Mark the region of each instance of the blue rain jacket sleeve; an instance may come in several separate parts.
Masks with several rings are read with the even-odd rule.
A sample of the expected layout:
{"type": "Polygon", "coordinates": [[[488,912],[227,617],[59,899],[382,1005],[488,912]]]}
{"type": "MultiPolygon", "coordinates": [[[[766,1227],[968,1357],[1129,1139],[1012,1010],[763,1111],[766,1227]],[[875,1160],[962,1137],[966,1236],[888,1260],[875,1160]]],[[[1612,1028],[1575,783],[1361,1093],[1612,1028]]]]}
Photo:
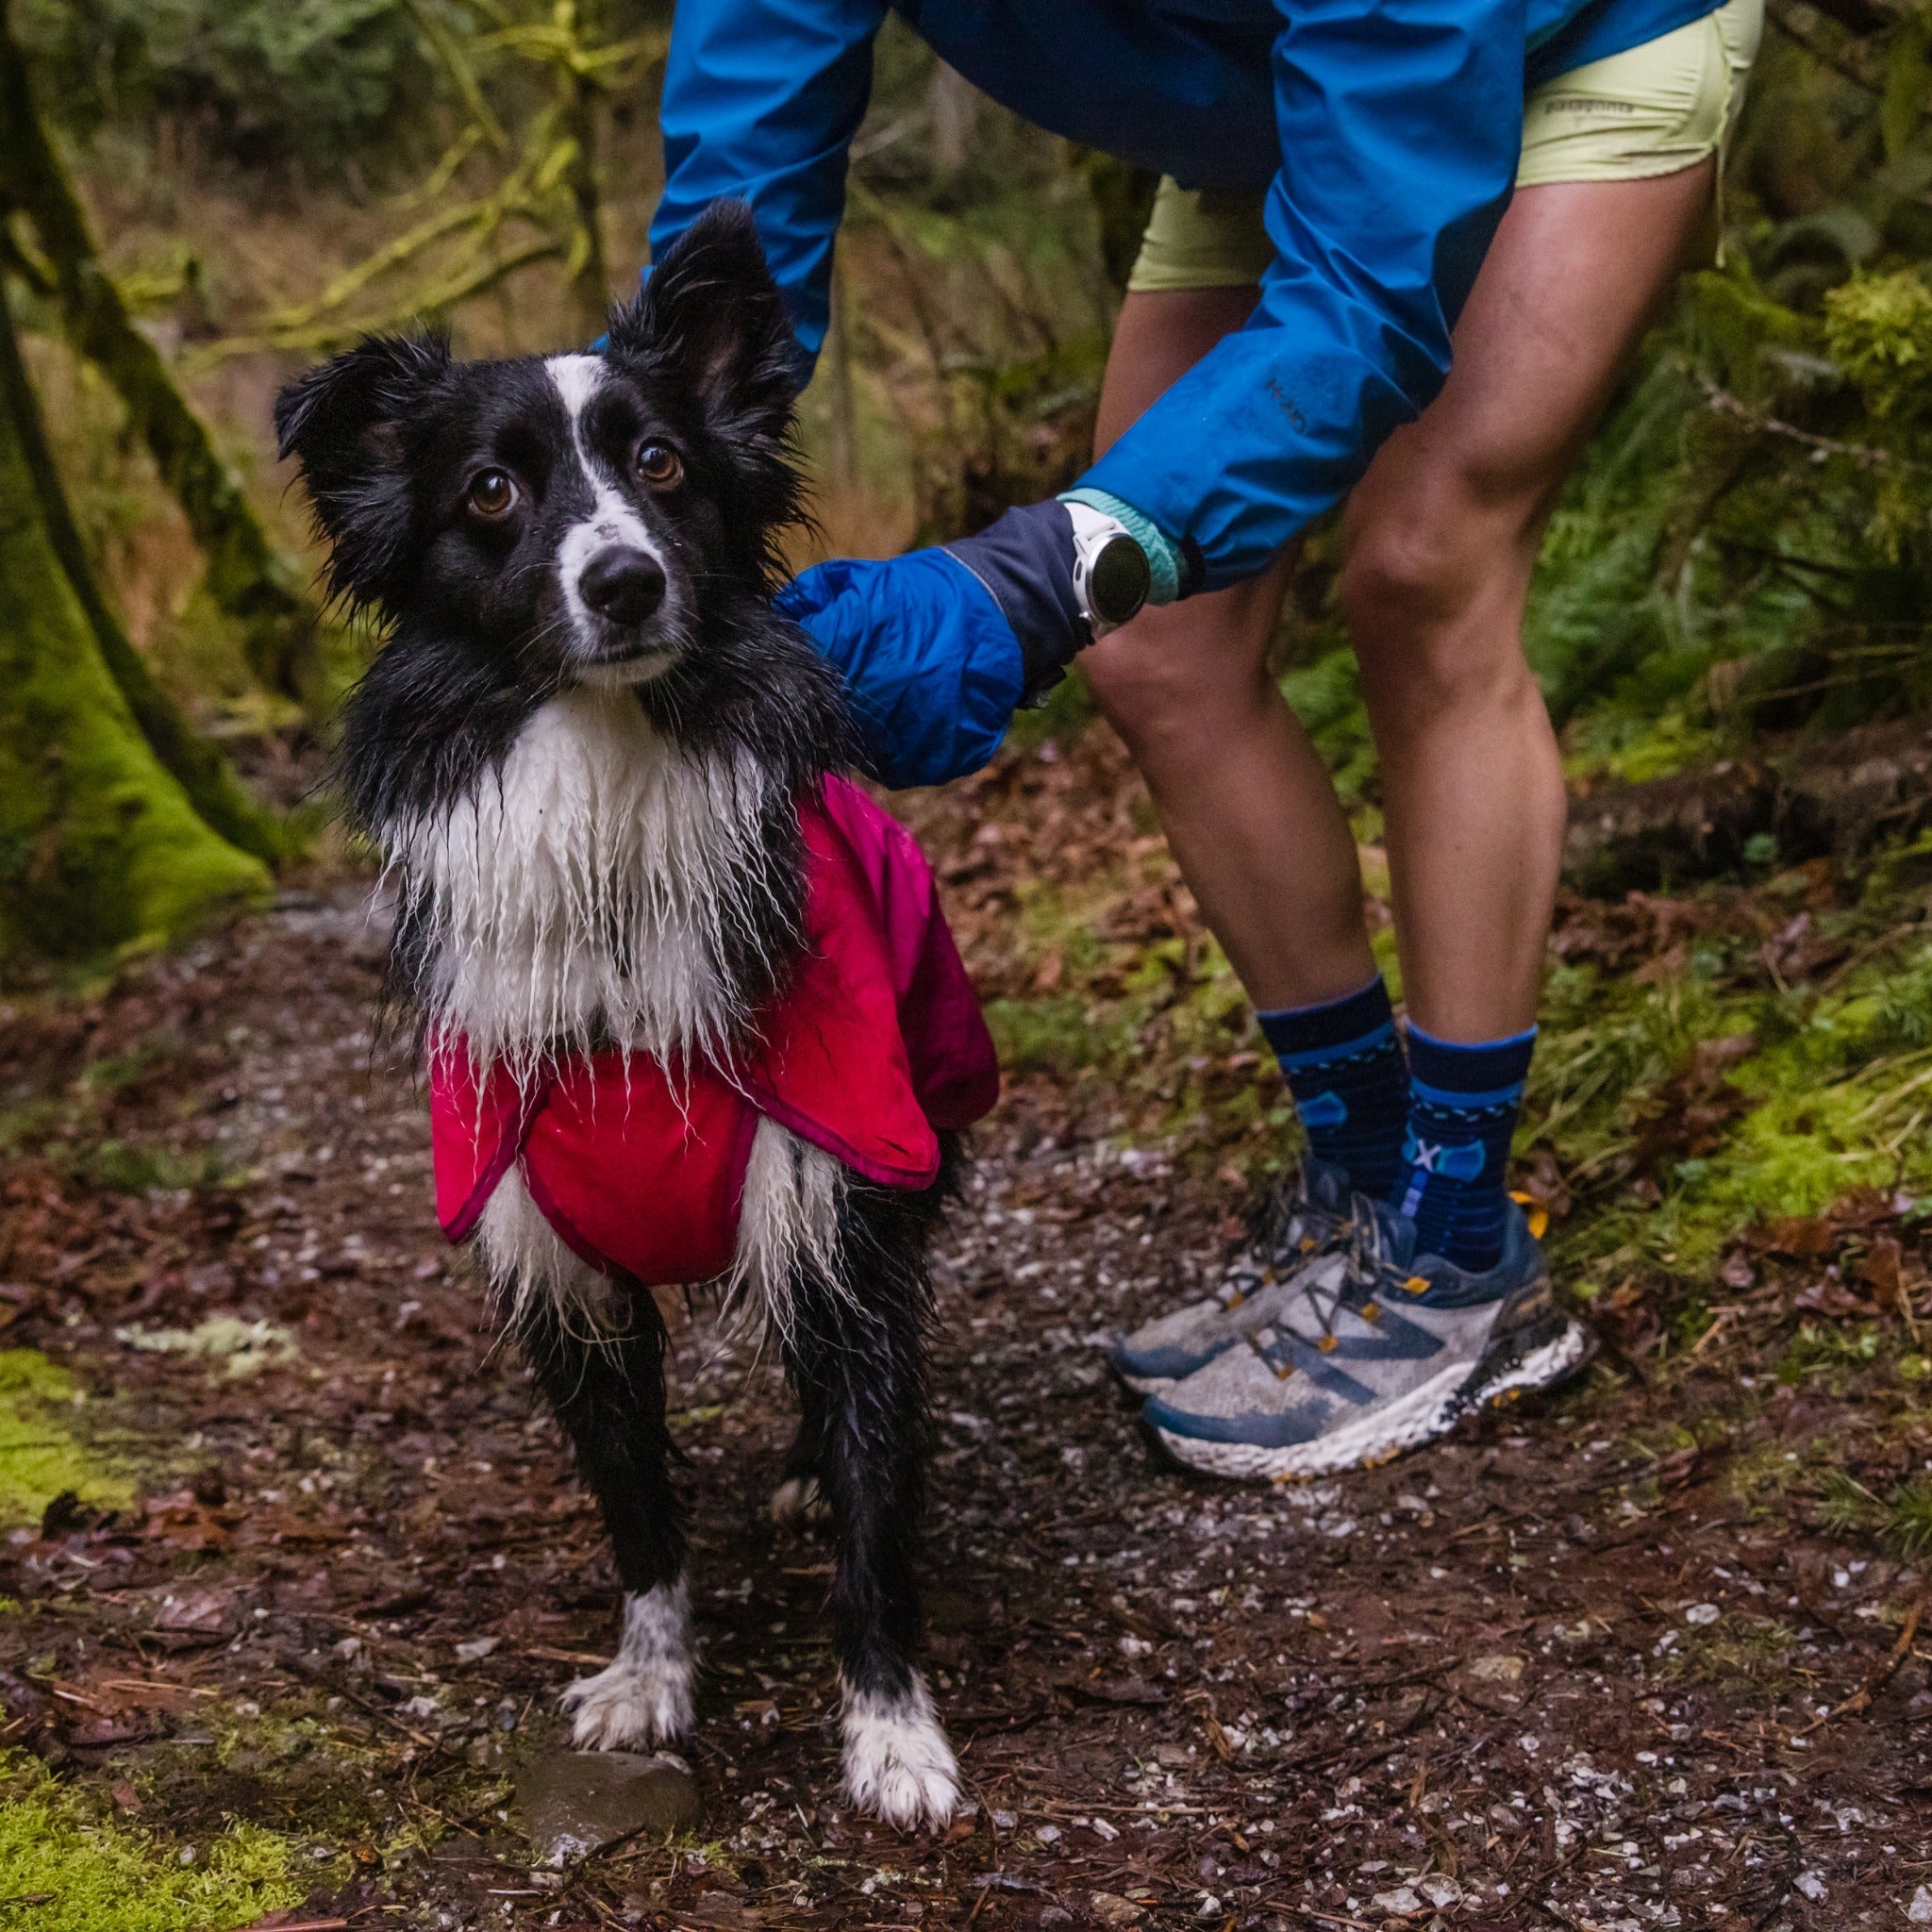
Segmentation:
{"type": "Polygon", "coordinates": [[[1257,574],[1287,540],[1352,488],[1389,432],[1418,415],[1439,391],[1450,365],[1452,329],[1510,194],[1519,156],[1526,53],[1524,0],[1291,0],[1272,56],[1281,165],[1267,194],[1266,224],[1275,252],[1254,316],[1164,394],[1081,480],[1135,505],[1174,539],[1197,544],[1210,587],[1257,574]]]}
{"type": "Polygon", "coordinates": [[[996,751],[1025,688],[1023,655],[1013,628],[989,587],[974,571],[943,550],[925,549],[886,561],[838,559],[808,569],[780,595],[777,607],[802,626],[844,679],[867,772],[893,788],[938,784],[980,769],[996,751]]]}
{"type": "MultiPolygon", "coordinates": [[[[1259,182],[1276,159],[1265,217],[1275,251],[1255,315],[1158,400],[1081,481],[1138,508],[1197,558],[1210,586],[1263,570],[1281,545],[1354,486],[1387,434],[1425,408],[1450,367],[1451,332],[1514,184],[1527,69],[1614,52],[1708,11],[1713,0],[1282,0],[1273,14],[1257,0],[1167,8],[1151,0],[899,0],[908,22],[960,71],[1029,119],[1079,140],[1107,137],[1091,124],[1103,105],[1137,101],[1135,158],[1194,185],[1259,182]],[[1046,42],[1082,57],[1048,61],[1026,51],[1046,42]]],[[[681,0],[663,92],[668,184],[651,231],[659,248],[720,194],[749,198],[808,363],[825,333],[832,242],[841,210],[846,152],[864,109],[881,7],[874,0],[681,0]]],[[[800,580],[792,611],[844,673],[872,741],[871,767],[890,783],[936,783],[984,762],[1026,683],[1018,641],[997,601],[941,555],[923,553],[887,564],[826,566],[800,580]]]]}
{"type": "Polygon", "coordinates": [[[653,253],[659,253],[714,200],[732,196],[751,203],[772,273],[791,310],[802,354],[798,377],[802,387],[826,333],[833,242],[843,212],[847,150],[865,111],[871,88],[873,42],[886,14],[883,0],[703,0],[677,7],[666,65],[660,114],[667,181],[649,230],[653,253]]]}

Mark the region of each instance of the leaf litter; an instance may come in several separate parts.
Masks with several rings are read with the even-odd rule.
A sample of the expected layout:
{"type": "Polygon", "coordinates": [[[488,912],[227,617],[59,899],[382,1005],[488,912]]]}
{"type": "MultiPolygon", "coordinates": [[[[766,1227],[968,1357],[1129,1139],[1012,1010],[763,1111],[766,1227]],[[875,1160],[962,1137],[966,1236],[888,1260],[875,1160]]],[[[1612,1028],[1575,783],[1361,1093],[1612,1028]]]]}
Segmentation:
{"type": "MultiPolygon", "coordinates": [[[[556,1691],[610,1653],[618,1594],[595,1514],[518,1365],[491,1342],[476,1284],[434,1232],[420,1093],[372,1052],[381,962],[359,881],[321,878],[268,913],[92,993],[0,1007],[6,1118],[0,1271],[8,1340],[58,1370],[125,1489],[9,1499],[0,1641],[9,1805],[60,1806],[158,1873],[244,1832],[258,1891],[208,1895],[208,1928],[275,1921],[423,1925],[1412,1925],[1771,1928],[1902,1922],[1932,1874],[1924,1821],[1932,1687],[1913,1610],[1926,1557],[1926,1191],[1913,1121],[1924,1046],[1880,982],[1912,961],[1924,911],[1826,868],[1673,898],[1565,902],[1555,944],[1548,1038],[1519,1153],[1560,1271],[1611,1346],[1585,1386],[1479,1419],[1426,1455],[1314,1489],[1222,1488],[1159,1467],[1103,1368],[1106,1335],[1200,1290],[1255,1187],[1289,1157],[1285,1098],[1118,748],[1093,731],[1035,741],[961,788],[910,801],[1008,1058],[1008,1089],[943,1243],[928,1578],[931,1674],[975,1807],[938,1841],[906,1840],[847,1813],[837,1791],[820,1532],[773,1533],[761,1511],[791,1430],[773,1364],[697,1307],[674,1308],[673,1402],[693,1520],[692,1591],[706,1647],[698,1727],[683,1745],[698,1822],[546,1866],[516,1787],[568,1754],[556,1691]],[[258,1336],[236,1349],[137,1341],[258,1336]]],[[[14,1857],[0,1808],[0,1894],[51,1886],[14,1857]]]]}

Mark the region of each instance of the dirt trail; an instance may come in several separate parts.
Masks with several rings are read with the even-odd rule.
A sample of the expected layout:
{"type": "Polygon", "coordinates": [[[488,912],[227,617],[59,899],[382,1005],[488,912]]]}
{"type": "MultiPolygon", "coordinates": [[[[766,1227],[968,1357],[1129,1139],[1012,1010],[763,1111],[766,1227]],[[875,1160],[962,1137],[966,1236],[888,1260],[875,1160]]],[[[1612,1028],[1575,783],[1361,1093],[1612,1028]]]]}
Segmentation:
{"type": "Polygon", "coordinates": [[[672,1401],[696,1525],[691,1584],[706,1648],[699,1726],[688,1744],[703,1817],[675,1843],[644,1835],[558,1872],[533,1869],[510,1779],[562,1744],[556,1690],[611,1644],[616,1593],[592,1511],[516,1364],[490,1347],[475,1284],[433,1231],[420,1098],[372,1056],[378,947],[354,883],[301,899],[85,1003],[12,1008],[0,1039],[9,1106],[50,1108],[66,1155],[18,1159],[6,1179],[8,1345],[43,1349],[98,1398],[75,1414],[80,1454],[133,1474],[146,1501],[110,1513],[66,1502],[6,1547],[0,1657],[8,1743],[33,1751],[121,1816],[185,1847],[241,1817],[291,1836],[312,1896],[290,1920],[372,1925],[1099,1925],[1893,1927],[1932,1918],[1932,1695],[1923,1646],[1888,1670],[1915,1578],[1803,1528],[1764,1477],[1840,1424],[1829,1396],[1780,1387],[1749,1353],[1713,1351],[1662,1392],[1606,1369],[1584,1390],[1483,1420],[1442,1447],[1358,1478],[1305,1489],[1217,1488],[1158,1468],[1102,1366],[1101,1338],[1176,1296],[1222,1243],[1229,1184],[1078,1133],[1047,1080],[1021,1086],[980,1137],[977,1176],[944,1244],[930,1572],[936,1690],[979,1808],[937,1845],[856,1824],[837,1797],[821,1542],[763,1520],[791,1418],[773,1367],[699,1313],[679,1323],[672,1401]],[[1666,1424],[1693,1428],[1699,1447],[1656,1454],[1666,1424]],[[1871,1684],[1871,1707],[1821,1718],[1871,1684]]]}

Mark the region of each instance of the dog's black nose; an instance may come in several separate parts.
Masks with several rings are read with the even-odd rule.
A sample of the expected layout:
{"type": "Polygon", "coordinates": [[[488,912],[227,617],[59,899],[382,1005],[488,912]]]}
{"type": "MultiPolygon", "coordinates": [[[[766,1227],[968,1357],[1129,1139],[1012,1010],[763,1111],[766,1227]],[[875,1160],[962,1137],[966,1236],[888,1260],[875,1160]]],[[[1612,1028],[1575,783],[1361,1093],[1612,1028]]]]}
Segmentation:
{"type": "Polygon", "coordinates": [[[597,553],[583,569],[577,587],[586,606],[611,624],[633,626],[650,617],[661,604],[667,584],[661,565],[643,549],[615,544],[597,553]]]}

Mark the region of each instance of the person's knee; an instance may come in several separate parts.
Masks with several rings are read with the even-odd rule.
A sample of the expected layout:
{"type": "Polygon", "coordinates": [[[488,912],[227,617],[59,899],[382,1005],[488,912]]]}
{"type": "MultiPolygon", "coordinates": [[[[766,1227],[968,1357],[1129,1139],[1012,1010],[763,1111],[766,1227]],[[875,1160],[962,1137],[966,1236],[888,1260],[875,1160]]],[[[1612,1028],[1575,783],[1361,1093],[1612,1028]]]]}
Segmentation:
{"type": "Polygon", "coordinates": [[[1374,646],[1382,640],[1449,628],[1483,593],[1496,564],[1485,556],[1479,535],[1460,520],[1411,511],[1380,513],[1350,533],[1336,594],[1353,634],[1374,646]]]}
{"type": "Polygon", "coordinates": [[[1379,730],[1403,733],[1446,712],[1519,699],[1529,681],[1519,641],[1528,574],[1515,545],[1480,521],[1390,515],[1354,533],[1338,586],[1338,596],[1361,669],[1365,697],[1379,730]]]}
{"type": "Polygon", "coordinates": [[[1146,611],[1130,625],[1085,652],[1078,660],[1103,714],[1136,755],[1169,748],[1185,749],[1193,740],[1217,736],[1230,719],[1253,708],[1266,699],[1265,646],[1251,649],[1242,625],[1202,624],[1204,613],[1191,604],[1146,611]]]}

